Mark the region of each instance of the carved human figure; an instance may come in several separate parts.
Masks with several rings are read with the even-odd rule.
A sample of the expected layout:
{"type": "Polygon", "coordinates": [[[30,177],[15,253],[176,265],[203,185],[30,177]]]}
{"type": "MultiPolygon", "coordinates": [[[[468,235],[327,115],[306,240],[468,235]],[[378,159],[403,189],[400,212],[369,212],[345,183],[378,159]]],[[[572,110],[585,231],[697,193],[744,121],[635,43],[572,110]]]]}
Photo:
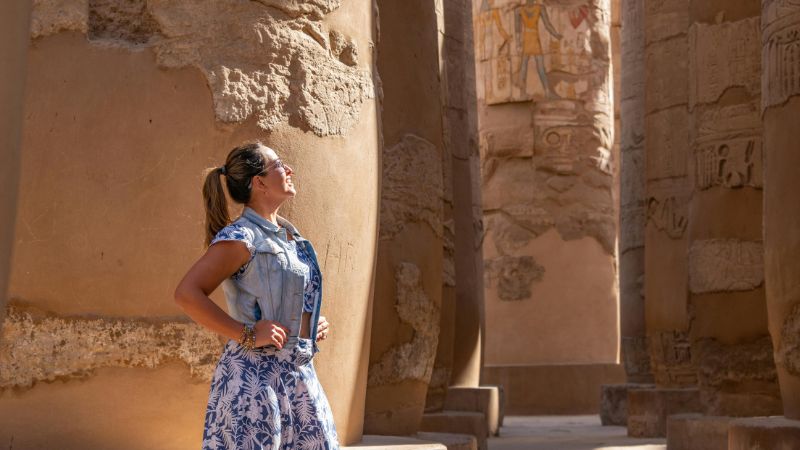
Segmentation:
{"type": "Polygon", "coordinates": [[[539,35],[539,25],[541,21],[544,25],[546,30],[555,38],[560,40],[562,36],[551,23],[546,9],[540,0],[527,0],[525,5],[520,7],[516,18],[515,27],[518,42],[522,50],[520,81],[522,90],[526,93],[528,63],[532,57],[535,61],[538,74],[546,96],[553,99],[558,97],[550,88],[544,62],[544,52],[539,35]]]}
{"type": "Polygon", "coordinates": [[[491,31],[491,27],[495,26],[503,41],[497,47],[498,54],[506,45],[511,36],[508,33],[503,25],[499,10],[493,8],[493,2],[489,0],[482,0],[478,22],[479,41],[481,44],[481,59],[491,58],[494,48],[490,47],[488,52],[486,48],[487,44],[487,36],[491,31]]]}

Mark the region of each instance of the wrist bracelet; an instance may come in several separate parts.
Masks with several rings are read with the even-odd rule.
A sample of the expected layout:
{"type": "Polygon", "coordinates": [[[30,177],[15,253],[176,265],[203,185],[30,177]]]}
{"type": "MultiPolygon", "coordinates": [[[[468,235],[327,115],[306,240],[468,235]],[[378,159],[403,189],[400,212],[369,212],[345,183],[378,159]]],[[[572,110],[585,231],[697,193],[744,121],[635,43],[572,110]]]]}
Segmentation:
{"type": "Polygon", "coordinates": [[[255,348],[255,332],[254,328],[244,324],[238,343],[247,350],[251,350],[255,348]]]}

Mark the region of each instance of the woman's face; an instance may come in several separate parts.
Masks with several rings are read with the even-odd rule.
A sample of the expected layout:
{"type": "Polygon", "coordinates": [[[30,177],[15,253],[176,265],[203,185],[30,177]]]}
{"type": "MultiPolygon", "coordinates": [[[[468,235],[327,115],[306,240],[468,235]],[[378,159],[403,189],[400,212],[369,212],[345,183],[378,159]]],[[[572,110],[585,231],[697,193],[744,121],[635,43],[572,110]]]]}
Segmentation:
{"type": "Polygon", "coordinates": [[[262,181],[268,195],[278,200],[283,200],[296,196],[296,190],[293,181],[293,171],[291,167],[281,161],[274,150],[262,145],[261,149],[267,162],[266,168],[263,174],[258,176],[262,181]]]}

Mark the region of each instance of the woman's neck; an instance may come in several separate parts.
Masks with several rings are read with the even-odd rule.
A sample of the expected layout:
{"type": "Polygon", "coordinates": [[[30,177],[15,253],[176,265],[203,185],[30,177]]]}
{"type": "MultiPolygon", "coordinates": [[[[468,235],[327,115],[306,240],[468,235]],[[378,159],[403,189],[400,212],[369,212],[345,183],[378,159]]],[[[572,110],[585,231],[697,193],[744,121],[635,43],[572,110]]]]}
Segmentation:
{"type": "Polygon", "coordinates": [[[281,205],[271,205],[264,203],[250,203],[246,205],[258,214],[274,224],[278,226],[278,210],[281,205]]]}

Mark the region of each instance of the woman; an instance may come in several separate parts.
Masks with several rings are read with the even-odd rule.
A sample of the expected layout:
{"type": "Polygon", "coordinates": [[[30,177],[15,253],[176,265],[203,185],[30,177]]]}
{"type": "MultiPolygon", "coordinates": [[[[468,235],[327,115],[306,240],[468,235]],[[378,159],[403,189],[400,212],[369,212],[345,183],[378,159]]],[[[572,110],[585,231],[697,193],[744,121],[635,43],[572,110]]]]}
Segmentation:
{"type": "Polygon", "coordinates": [[[203,442],[203,450],[286,449],[338,449],[338,444],[330,407],[316,376],[311,359],[318,350],[315,342],[328,336],[328,322],[319,316],[321,296],[321,276],[313,246],[298,233],[293,225],[278,215],[279,206],[297,194],[292,181],[293,170],[281,161],[273,150],[257,142],[235,148],[229,154],[224,165],[209,172],[202,189],[206,207],[206,242],[209,248],[187,273],[175,291],[175,300],[194,321],[229,339],[213,376],[206,415],[203,442]],[[221,181],[223,176],[232,200],[245,205],[242,215],[231,224],[221,181]],[[230,313],[225,313],[208,297],[222,283],[230,313]]]}

